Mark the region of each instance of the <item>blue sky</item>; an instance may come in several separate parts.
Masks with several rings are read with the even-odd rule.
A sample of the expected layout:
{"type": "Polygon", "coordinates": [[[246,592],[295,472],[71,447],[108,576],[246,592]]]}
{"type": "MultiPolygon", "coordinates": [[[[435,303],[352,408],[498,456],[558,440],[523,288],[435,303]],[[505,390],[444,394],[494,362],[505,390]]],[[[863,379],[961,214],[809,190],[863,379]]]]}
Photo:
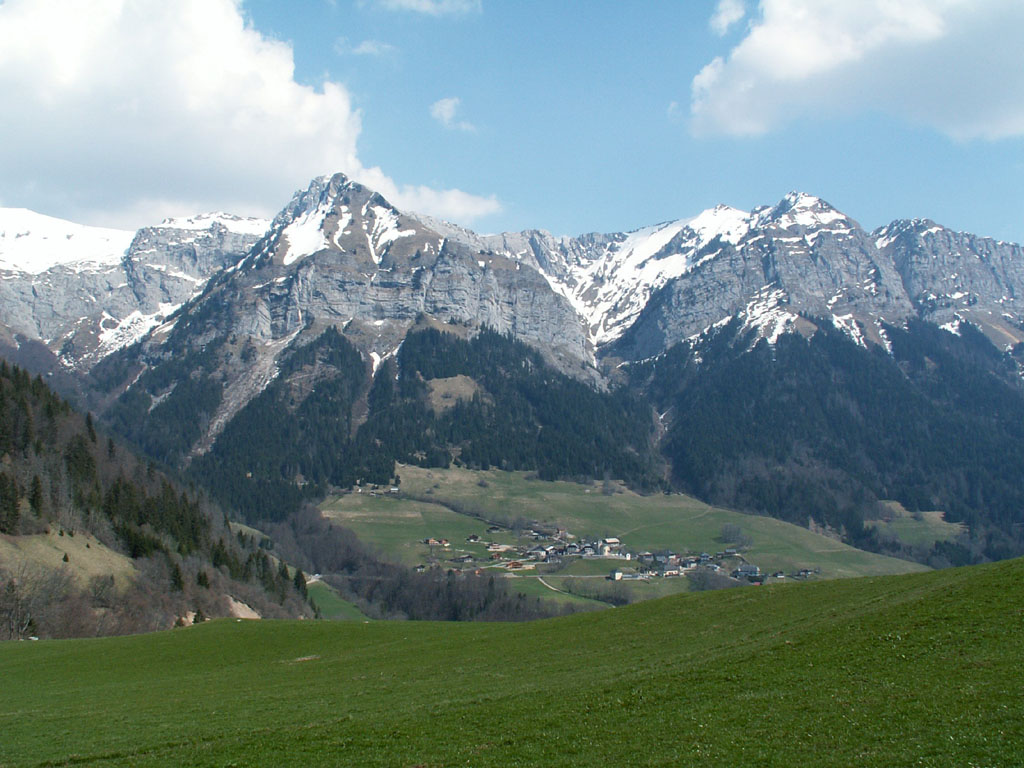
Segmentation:
{"type": "Polygon", "coordinates": [[[313,175],[340,169],[378,188],[400,206],[420,209],[487,231],[541,228],[560,234],[632,229],[725,203],[745,209],[772,203],[793,188],[820,196],[871,228],[901,217],[928,217],[953,228],[1020,242],[1024,234],[1024,5],[1006,0],[730,0],[638,2],[532,0],[245,0],[135,0],[136,14],[114,3],[80,18],[69,0],[5,0],[0,6],[0,98],[28,106],[0,127],[0,205],[27,207],[89,223],[139,226],[164,216],[214,208],[270,215],[313,175]],[[67,19],[64,31],[51,22],[58,15],[67,19]]]}

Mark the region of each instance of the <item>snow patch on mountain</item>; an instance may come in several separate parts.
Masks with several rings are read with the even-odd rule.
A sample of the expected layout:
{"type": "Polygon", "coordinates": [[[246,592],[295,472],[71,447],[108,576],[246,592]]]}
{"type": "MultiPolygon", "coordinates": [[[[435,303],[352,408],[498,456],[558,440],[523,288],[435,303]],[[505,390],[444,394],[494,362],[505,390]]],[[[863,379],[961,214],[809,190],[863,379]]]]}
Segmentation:
{"type": "Polygon", "coordinates": [[[706,210],[686,222],[687,226],[697,235],[700,243],[709,243],[717,237],[732,245],[736,245],[749,233],[751,222],[751,215],[747,212],[724,205],[719,205],[714,208],[706,210]]]}
{"type": "Polygon", "coordinates": [[[867,348],[867,343],[865,339],[861,328],[859,324],[852,314],[846,314],[844,315],[832,315],[831,319],[834,326],[839,330],[843,332],[861,347],[867,348]]]}
{"type": "Polygon", "coordinates": [[[231,232],[259,237],[266,233],[271,223],[268,219],[238,216],[222,212],[211,212],[188,217],[177,217],[165,218],[158,227],[186,230],[209,230],[215,224],[221,225],[231,232]]]}
{"type": "Polygon", "coordinates": [[[287,248],[282,263],[287,266],[303,258],[328,248],[329,244],[324,231],[324,220],[332,208],[334,202],[329,198],[324,197],[316,208],[303,213],[286,226],[281,234],[282,238],[287,240],[287,248]]]}
{"type": "Polygon", "coordinates": [[[957,316],[952,320],[939,326],[944,330],[957,336],[961,336],[961,330],[962,318],[957,316]]]}
{"type": "Polygon", "coordinates": [[[167,317],[177,310],[180,305],[161,303],[156,313],[144,314],[138,310],[133,311],[123,319],[119,320],[108,313],[104,311],[99,336],[99,344],[96,351],[96,358],[100,359],[115,351],[133,343],[154,328],[162,324],[167,317]],[[108,322],[115,323],[112,327],[105,327],[108,322]]]}
{"type": "Polygon", "coordinates": [[[594,342],[599,345],[615,340],[632,324],[649,300],[652,294],[671,280],[678,278],[718,255],[721,249],[709,252],[702,250],[715,241],[735,247],[750,231],[750,214],[721,204],[692,218],[667,222],[633,231],[623,236],[611,236],[609,243],[591,260],[567,265],[567,274],[559,278],[546,271],[542,271],[554,288],[567,297],[587,322],[594,342]]]}
{"type": "Polygon", "coordinates": [[[411,229],[403,230],[399,228],[397,213],[391,209],[378,205],[372,205],[371,209],[374,215],[373,230],[373,236],[377,249],[381,249],[391,242],[401,238],[415,235],[417,230],[411,229]]]}
{"type": "Polygon", "coordinates": [[[788,298],[784,290],[771,286],[765,286],[752,299],[747,305],[743,313],[745,327],[756,329],[761,337],[765,338],[772,345],[776,344],[780,336],[791,331],[798,316],[786,308],[788,298]]]}
{"type": "Polygon", "coordinates": [[[113,266],[119,264],[134,237],[134,232],[108,228],[91,227],[40,214],[23,208],[0,208],[0,270],[39,274],[57,265],[81,265],[113,266]]]}
{"type": "Polygon", "coordinates": [[[826,228],[831,225],[842,224],[844,228],[851,228],[851,223],[848,217],[821,199],[805,193],[793,191],[789,193],[773,208],[760,210],[755,218],[754,226],[763,226],[771,224],[787,229],[798,227],[805,229],[815,229],[826,228]]]}

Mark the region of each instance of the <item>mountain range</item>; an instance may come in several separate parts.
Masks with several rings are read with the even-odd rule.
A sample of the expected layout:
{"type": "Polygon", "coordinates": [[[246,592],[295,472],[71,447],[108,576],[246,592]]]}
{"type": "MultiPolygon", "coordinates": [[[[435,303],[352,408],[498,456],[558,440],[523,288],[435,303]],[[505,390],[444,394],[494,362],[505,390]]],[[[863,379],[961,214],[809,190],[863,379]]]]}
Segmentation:
{"type": "MultiPolygon", "coordinates": [[[[866,437],[838,458],[833,444],[800,434],[772,446],[773,455],[744,443],[742,424],[761,424],[778,402],[727,401],[725,385],[700,395],[709,411],[746,413],[727,446],[709,444],[704,433],[680,433],[698,427],[686,399],[741,360],[765,360],[767,381],[796,381],[818,363],[835,374],[807,380],[815,395],[835,398],[871,429],[889,434],[897,404],[917,403],[927,426],[913,440],[935,440],[936,419],[956,416],[959,439],[992,422],[990,450],[1005,454],[994,477],[1019,472],[1009,420],[1021,411],[1024,257],[1020,246],[949,230],[927,220],[900,220],[870,232],[819,198],[796,192],[749,213],[725,206],[631,232],[559,237],[535,230],[489,236],[396,208],[377,193],[339,174],[315,179],[270,222],[216,214],[173,220],[134,233],[90,229],[17,210],[0,211],[0,343],[6,356],[72,384],[106,420],[161,461],[184,467],[196,464],[209,479],[229,465],[253,484],[269,480],[244,469],[237,447],[252,443],[237,424],[272,426],[252,409],[321,413],[322,447],[286,445],[308,460],[272,464],[270,481],[290,492],[389,476],[395,460],[425,463],[470,460],[514,468],[543,468],[542,456],[581,456],[563,464],[563,475],[613,473],[652,488],[660,483],[760,512],[825,522],[855,540],[868,535],[857,527],[880,499],[894,497],[917,508],[944,508],[968,517],[994,508],[972,488],[967,458],[912,460],[885,483],[866,437]],[[639,429],[624,440],[632,456],[583,457],[570,443],[584,433],[559,415],[576,404],[588,414],[630,413],[639,429]],[[689,441],[729,468],[733,483],[695,471],[682,446],[689,441]],[[951,468],[966,474],[960,489],[908,480],[913,473],[951,468]],[[1001,410],[982,413],[957,386],[971,379],[1001,410]],[[870,409],[865,399],[874,383],[904,395],[870,409]],[[489,444],[477,422],[516,450],[489,444]],[[755,477],[772,492],[736,490],[755,477]],[[345,470],[323,456],[354,456],[345,470]],[[449,362],[425,363],[424,345],[449,362]],[[776,354],[797,344],[813,354],[776,354]],[[451,341],[427,341],[421,334],[440,332],[451,341]],[[401,386],[381,389],[383,371],[401,386]],[[508,388],[493,377],[496,360],[508,388]],[[575,402],[551,405],[556,393],[575,402]],[[771,468],[791,469],[774,481],[771,468]]],[[[1019,546],[1009,489],[997,504],[1003,541],[989,553],[1019,546]]],[[[778,397],[813,400],[805,390],[765,386],[778,397]]],[[[235,477],[232,499],[252,499],[235,477]]]]}
{"type": "Polygon", "coordinates": [[[721,204],[692,218],[666,222],[631,232],[558,237],[537,229],[487,236],[416,213],[398,211],[380,195],[340,175],[317,178],[271,221],[217,213],[168,220],[135,233],[77,225],[21,209],[0,209],[0,288],[4,293],[0,318],[7,342],[43,342],[64,367],[85,371],[111,352],[137,341],[190,300],[201,296],[209,279],[226,268],[240,286],[250,272],[273,280],[248,285],[260,317],[241,329],[265,340],[278,340],[295,330],[305,313],[335,325],[370,323],[376,330],[358,346],[373,360],[392,354],[403,330],[419,313],[489,326],[532,344],[556,360],[594,364],[598,358],[647,359],[736,315],[770,339],[795,328],[800,313],[828,319],[858,342],[886,343],[879,323],[902,323],[912,316],[952,328],[968,320],[1004,347],[1024,340],[1019,294],[1024,286],[1024,254],[1020,246],[947,229],[925,219],[899,220],[870,232],[819,198],[793,191],[776,204],[745,212],[721,204]],[[266,314],[283,314],[271,329],[266,314]]]}

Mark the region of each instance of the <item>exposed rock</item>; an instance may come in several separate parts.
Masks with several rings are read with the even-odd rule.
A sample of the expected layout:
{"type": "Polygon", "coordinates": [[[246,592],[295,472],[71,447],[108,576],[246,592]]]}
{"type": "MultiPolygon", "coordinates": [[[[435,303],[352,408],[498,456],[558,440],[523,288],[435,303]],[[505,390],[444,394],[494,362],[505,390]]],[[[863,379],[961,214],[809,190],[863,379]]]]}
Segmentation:
{"type": "Polygon", "coordinates": [[[393,208],[384,197],[340,175],[314,180],[307,190],[297,193],[245,259],[218,274],[172,325],[151,336],[136,353],[150,367],[170,357],[216,348],[220,356],[203,372],[222,382],[224,397],[193,452],[205,452],[225,424],[276,376],[275,360],[287,348],[332,325],[347,335],[372,369],[395,352],[408,331],[422,316],[478,328],[487,326],[536,346],[559,368],[598,383],[592,349],[581,319],[568,300],[552,289],[542,274],[524,263],[490,252],[481,252],[448,238],[393,208]],[[250,350],[245,356],[237,352],[243,346],[250,350]]]}
{"type": "Polygon", "coordinates": [[[4,273],[0,285],[0,322],[12,331],[46,344],[68,368],[85,370],[111,352],[136,341],[201,290],[211,275],[242,258],[259,237],[252,230],[265,229],[266,222],[221,215],[169,221],[165,225],[140,229],[123,255],[118,260],[67,260],[37,272],[14,270],[4,273]]]}

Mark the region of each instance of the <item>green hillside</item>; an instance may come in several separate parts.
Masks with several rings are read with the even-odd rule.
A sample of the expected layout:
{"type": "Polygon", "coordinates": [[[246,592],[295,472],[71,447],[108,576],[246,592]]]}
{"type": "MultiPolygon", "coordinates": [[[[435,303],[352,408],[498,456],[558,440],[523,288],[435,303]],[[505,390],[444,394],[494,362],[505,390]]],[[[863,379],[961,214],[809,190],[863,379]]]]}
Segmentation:
{"type": "Polygon", "coordinates": [[[707,765],[922,766],[1012,765],[1024,754],[1024,700],[1020,670],[1024,657],[1024,561],[1016,560],[964,569],[684,595],[623,608],[525,624],[371,622],[251,622],[227,620],[158,634],[95,640],[25,642],[0,645],[0,765],[57,765],[431,765],[707,765]]]}
{"type": "Polygon", "coordinates": [[[273,618],[313,615],[298,588],[274,568],[266,552],[245,535],[235,536],[224,523],[224,513],[193,487],[188,488],[97,428],[90,413],[78,414],[39,377],[32,378],[26,370],[0,359],[0,641],[30,637],[85,637],[166,629],[198,612],[207,617],[256,614],[273,618]]]}
{"type": "MultiPolygon", "coordinates": [[[[486,524],[442,506],[445,502],[463,511],[503,523],[533,520],[562,526],[578,537],[618,536],[632,551],[673,549],[678,552],[714,552],[730,545],[720,539],[723,525],[738,526],[750,542],[744,554],[765,571],[782,570],[791,573],[803,568],[820,569],[820,577],[831,578],[915,572],[925,569],[919,564],[860,550],[807,529],[769,517],[748,515],[709,505],[682,494],[642,496],[617,486],[611,495],[603,494],[601,485],[539,481],[522,472],[427,469],[404,465],[398,467],[404,498],[353,494],[330,500],[322,506],[324,513],[399,561],[409,563],[422,562],[429,553],[422,541],[427,536],[450,538],[458,552],[475,550],[463,543],[468,534],[485,535],[486,524]]],[[[484,538],[503,540],[500,534],[484,538]]],[[[612,562],[603,573],[616,566],[612,562]]]]}

